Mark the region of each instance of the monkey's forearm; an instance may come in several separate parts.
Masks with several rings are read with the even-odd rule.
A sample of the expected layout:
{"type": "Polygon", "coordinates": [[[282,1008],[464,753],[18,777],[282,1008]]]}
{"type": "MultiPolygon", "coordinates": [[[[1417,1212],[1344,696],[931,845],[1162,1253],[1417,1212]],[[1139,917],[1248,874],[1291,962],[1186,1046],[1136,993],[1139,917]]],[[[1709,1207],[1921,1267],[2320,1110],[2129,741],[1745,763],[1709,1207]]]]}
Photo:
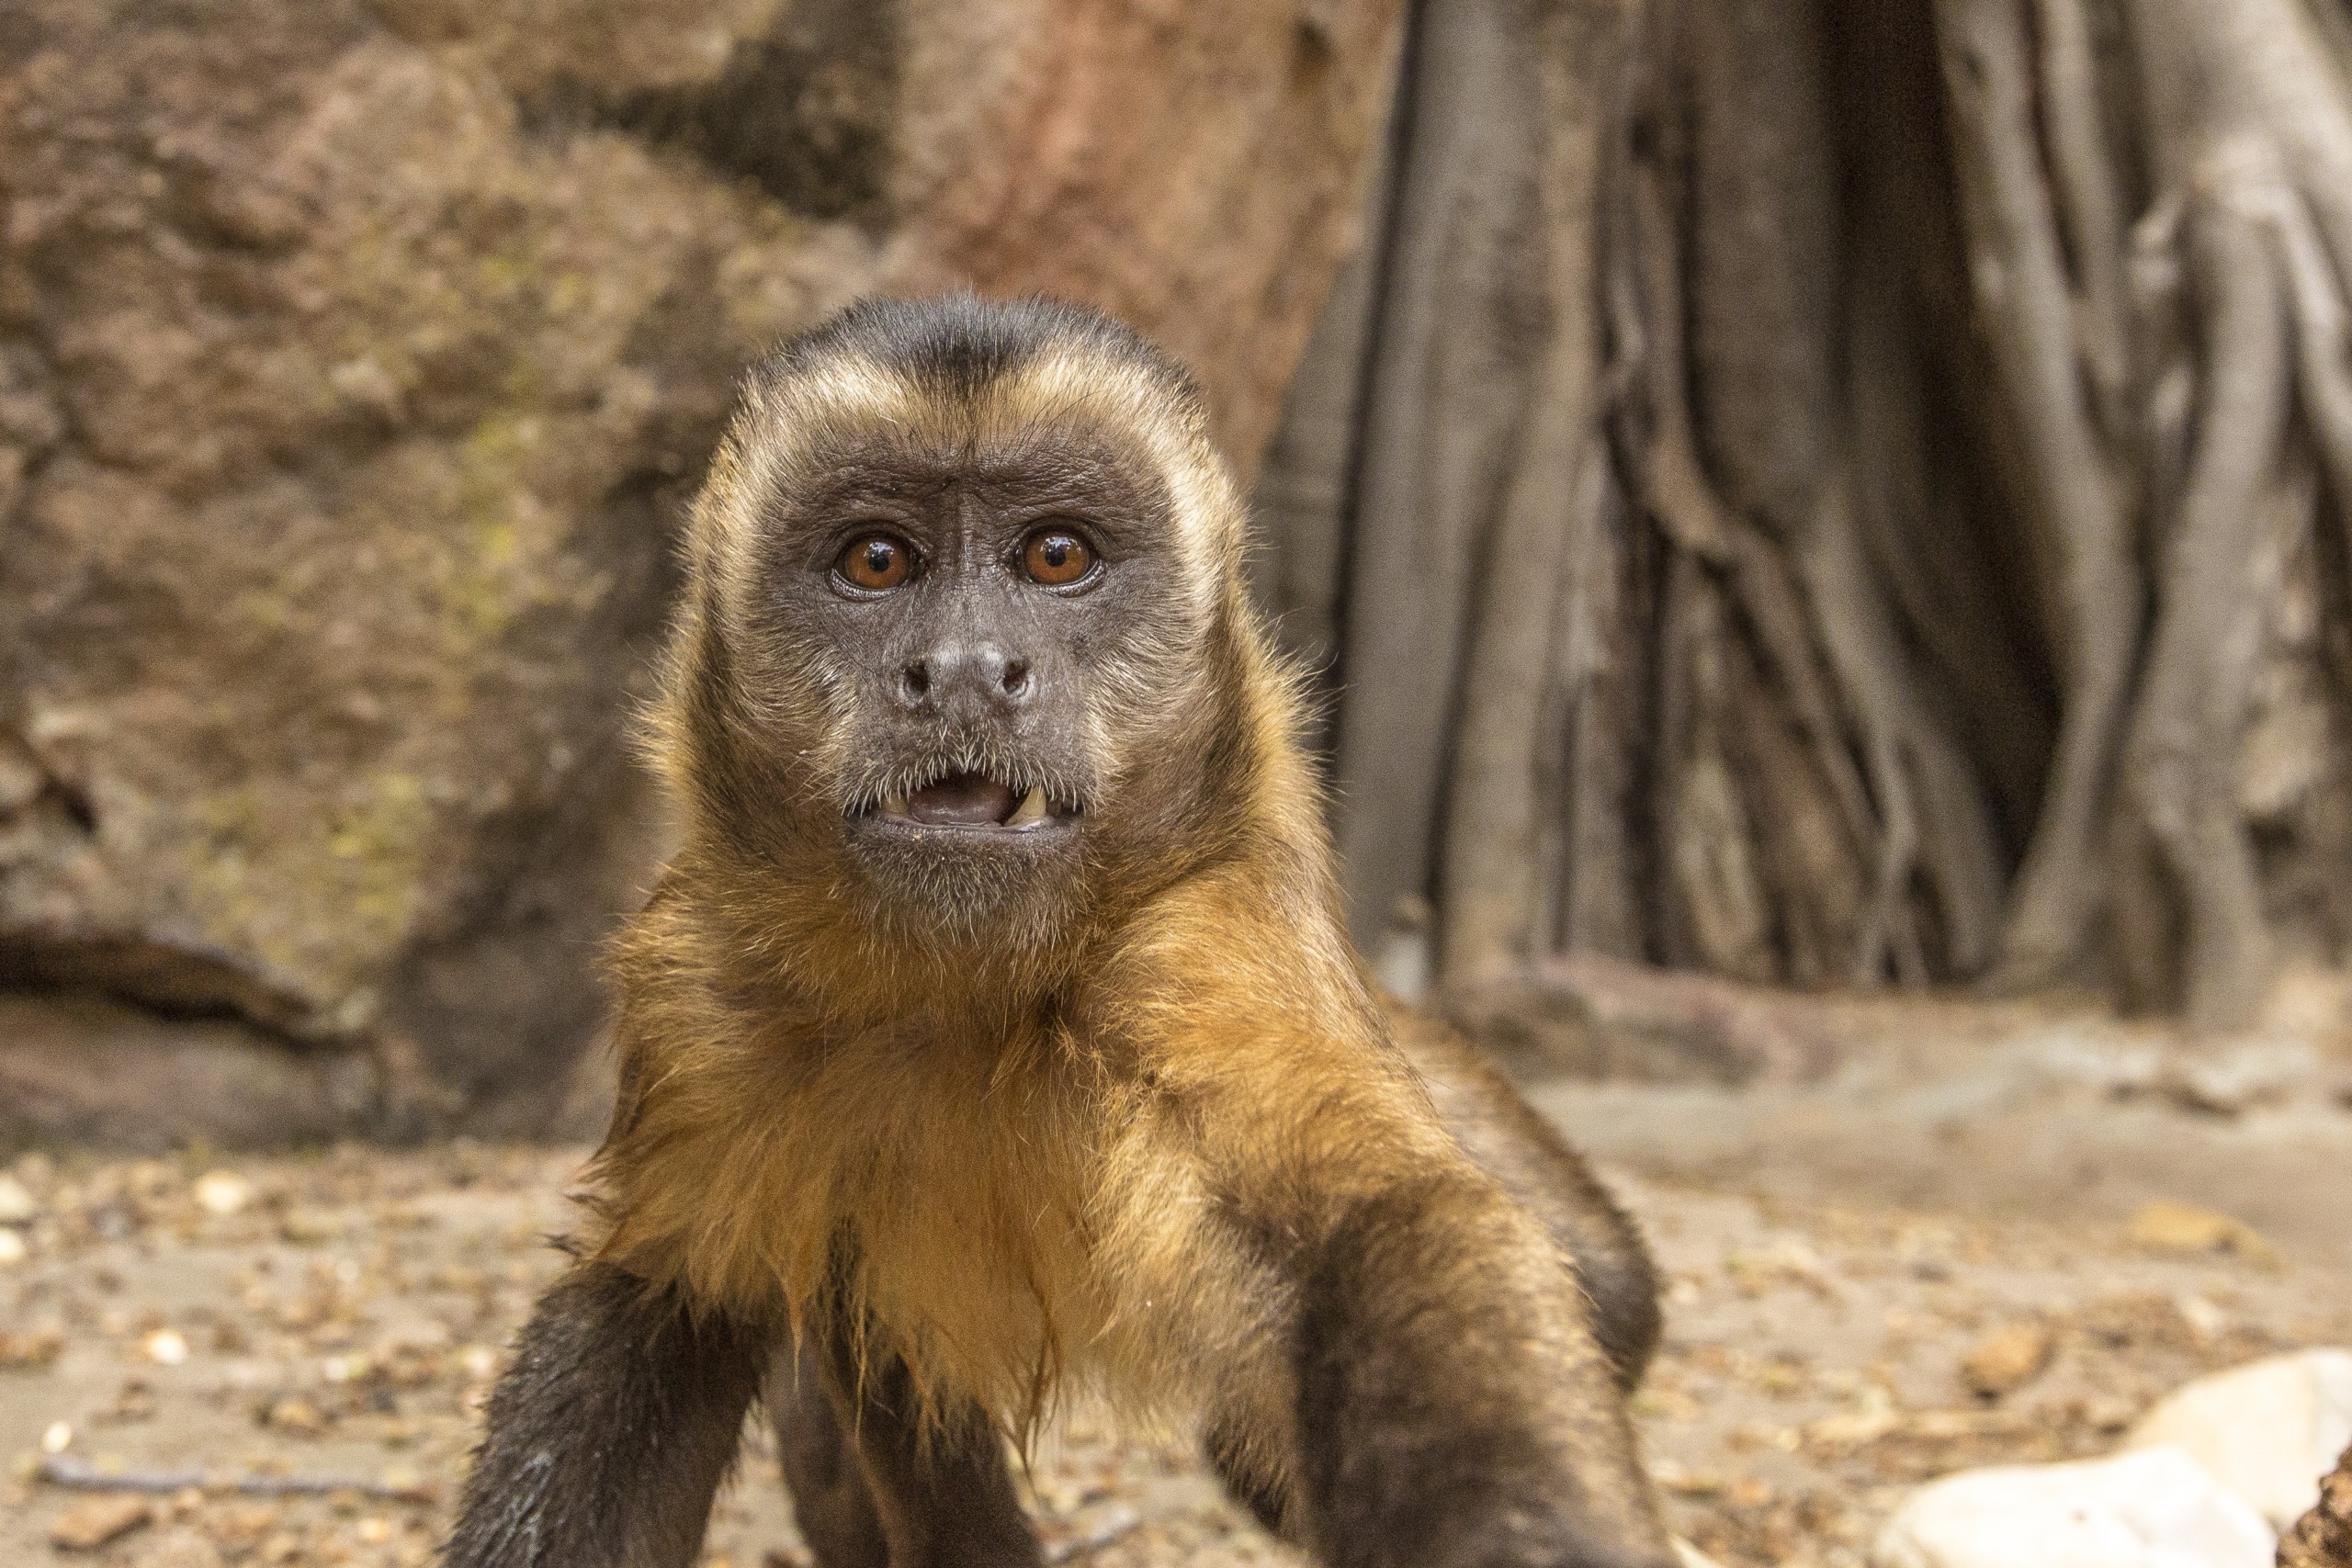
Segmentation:
{"type": "Polygon", "coordinates": [[[1306,1531],[1320,1558],[1336,1568],[1649,1568],[1674,1562],[1637,1461],[1622,1399],[1572,1278],[1526,1214],[1476,1182],[1439,1180],[1359,1203],[1302,1262],[1297,1347],[1300,1493],[1306,1531]]]}
{"type": "Polygon", "coordinates": [[[714,1314],[689,1314],[675,1293],[650,1292],[643,1282],[605,1264],[574,1267],[545,1294],[524,1334],[514,1363],[490,1399],[487,1437],[477,1456],[446,1557],[447,1568],[685,1568],[697,1553],[716,1488],[734,1458],[741,1424],[768,1359],[768,1336],[714,1314]]]}
{"type": "Polygon", "coordinates": [[[911,1380],[898,1357],[877,1352],[863,1369],[837,1340],[780,1359],[767,1393],[804,1536],[823,1568],[1037,1568],[1042,1553],[1012,1485],[1002,1438],[977,1406],[941,1413],[926,1431],[911,1380]]]}

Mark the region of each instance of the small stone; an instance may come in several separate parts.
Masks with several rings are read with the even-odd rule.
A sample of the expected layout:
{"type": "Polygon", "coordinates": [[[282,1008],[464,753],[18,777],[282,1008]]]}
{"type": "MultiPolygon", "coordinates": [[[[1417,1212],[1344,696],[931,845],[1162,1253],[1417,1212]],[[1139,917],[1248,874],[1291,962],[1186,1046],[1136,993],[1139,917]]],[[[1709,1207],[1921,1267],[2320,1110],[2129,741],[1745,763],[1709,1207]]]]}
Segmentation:
{"type": "Polygon", "coordinates": [[[2139,1406],[2130,1400],[2113,1394],[2095,1393],[2080,1402],[2079,1408],[2082,1420],[2098,1432],[2110,1436],[2122,1433],[2132,1425],[2139,1413],[2139,1406]]]}
{"type": "Polygon", "coordinates": [[[266,1425],[303,1436],[318,1436],[325,1431],[327,1425],[325,1416],[316,1404],[297,1395],[277,1400],[269,1405],[265,1416],[266,1425]]]}
{"type": "Polygon", "coordinates": [[[142,1546],[130,1560],[130,1568],[220,1568],[225,1560],[220,1547],[195,1529],[183,1525],[170,1529],[142,1546]]]}
{"type": "Polygon", "coordinates": [[[2007,1467],[1964,1472],[1923,1487],[1905,1502],[1872,1549],[1877,1568],[2272,1568],[2273,1534],[2256,1512],[2216,1483],[2187,1452],[2166,1446],[2086,1463],[2007,1467]]]}
{"type": "Polygon", "coordinates": [[[142,1352],[148,1359],[163,1366],[176,1366],[184,1364],[188,1359],[189,1348],[184,1336],[175,1330],[164,1328],[147,1335],[142,1342],[142,1352]]]}
{"type": "Polygon", "coordinates": [[[41,1441],[42,1451],[52,1456],[63,1453],[72,1446],[75,1436],[74,1427],[67,1422],[60,1420],[52,1423],[45,1429],[41,1441]]]}
{"type": "Polygon", "coordinates": [[[28,1255],[28,1247],[22,1235],[16,1229],[0,1224],[0,1267],[11,1267],[23,1263],[28,1255]]]}
{"type": "Polygon", "coordinates": [[[40,1203],[14,1176],[0,1171],[0,1225],[22,1224],[35,1218],[40,1211],[40,1203]]]}
{"type": "Polygon", "coordinates": [[[279,1222],[280,1237],[291,1245],[316,1246],[340,1240],[345,1235],[347,1227],[339,1216],[318,1209],[300,1208],[288,1212],[279,1222]]]}
{"type": "Polygon", "coordinates": [[[2183,1320],[2199,1339],[2209,1341],[2218,1337],[2228,1325],[2228,1318],[2222,1309],[2206,1297],[2188,1292],[2175,1298],[2174,1305],[2183,1320]]]}
{"type": "Polygon", "coordinates": [[[233,1502],[217,1509],[207,1522],[209,1532],[221,1543],[241,1554],[251,1551],[278,1529],[283,1512],[278,1505],[264,1502],[233,1502]]]}
{"type": "Polygon", "coordinates": [[[2227,1489],[2283,1531],[2319,1498],[2321,1480],[2352,1439],[2352,1350],[2318,1349],[2272,1357],[2188,1383],[2151,1409],[2124,1438],[2126,1450],[2151,1450],[2165,1444],[2186,1451],[2227,1489]]]}
{"type": "Polygon", "coordinates": [[[50,1530],[50,1541],[59,1549],[68,1551],[92,1551],[110,1543],[148,1523],[152,1517],[152,1506],[142,1497],[98,1497],[81,1502],[68,1508],[52,1522],[50,1530]]]}
{"type": "Polygon", "coordinates": [[[1834,1414],[1816,1419],[1803,1429],[1806,1441],[1831,1450],[1856,1448],[1876,1441],[1901,1427],[1903,1416],[1887,1403],[1834,1414]]]}
{"type": "Polygon", "coordinates": [[[1672,1547],[1682,1568],[1719,1568],[1715,1562],[1687,1541],[1678,1537],[1672,1540],[1672,1547]]]}
{"type": "Polygon", "coordinates": [[[2197,1205],[2159,1199],[2144,1205],[2132,1220],[2127,1235],[2133,1245],[2152,1251],[2174,1253],[2231,1252],[2256,1260],[2267,1260],[2275,1255],[2267,1241],[2250,1227],[2231,1217],[2197,1205]]]}
{"type": "Polygon", "coordinates": [[[241,1213],[252,1201],[253,1190],[246,1179],[233,1171],[216,1169],[206,1173],[195,1183],[194,1193],[198,1205],[212,1215],[225,1217],[241,1213]]]}
{"type": "Polygon", "coordinates": [[[1652,1477],[1660,1488],[1676,1495],[1694,1497],[1711,1497],[1724,1492],[1729,1483],[1720,1474],[1709,1472],[1692,1472],[1669,1460],[1659,1460],[1650,1466],[1652,1477]]]}
{"type": "Polygon", "coordinates": [[[2055,1350],[2055,1338],[2047,1327],[2034,1323],[2017,1323],[1999,1329],[1981,1339],[1967,1354],[1962,1362],[1962,1375],[1968,1387],[1980,1397],[1994,1399],[2007,1394],[2035,1379],[2049,1366],[2055,1350]]]}

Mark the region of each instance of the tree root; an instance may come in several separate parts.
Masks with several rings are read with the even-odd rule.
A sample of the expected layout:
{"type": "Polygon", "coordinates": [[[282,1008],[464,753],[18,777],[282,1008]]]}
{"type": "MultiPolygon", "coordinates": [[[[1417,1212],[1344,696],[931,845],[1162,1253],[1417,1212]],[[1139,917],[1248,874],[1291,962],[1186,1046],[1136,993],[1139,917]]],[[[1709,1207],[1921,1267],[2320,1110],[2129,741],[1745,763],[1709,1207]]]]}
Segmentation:
{"type": "Polygon", "coordinates": [[[2096,114],[2099,87],[2080,0],[2032,0],[2038,37],[2030,39],[2016,0],[1938,0],[1937,14],[1979,318],[2013,421],[2020,487],[2044,557],[2046,629],[2064,665],[2060,733],[2041,815],[2015,886],[1998,977],[2020,984],[2053,979],[2084,955],[2107,882],[2100,866],[2162,894],[2174,918],[2130,903],[2113,925],[2125,973],[2176,976],[2194,1023],[2221,1030],[2249,1020],[2269,979],[2272,946],[2258,870],[2236,799],[2236,770],[2271,603],[2314,504],[2305,445],[2317,449],[2340,510],[2352,496],[2352,372],[2346,366],[2342,258],[2352,254],[2352,118],[2320,39],[2296,0],[2132,0],[2126,6],[2159,197],[2136,237],[2135,270],[2123,263],[2118,187],[2096,114]],[[2143,308],[2130,329],[2120,303],[2127,269],[2143,281],[2143,308]],[[2156,578],[2145,601],[2133,536],[2143,527],[2156,578]]]}
{"type": "Polygon", "coordinates": [[[2127,753],[2130,798],[2188,917],[2179,966],[2192,1024],[2218,1030],[2245,1021],[2258,1005],[2269,974],[2269,945],[2254,861],[2234,802],[2237,751],[2267,607],[2282,570],[2287,542],[2309,511],[2309,495],[2295,495],[2285,449],[2290,394],[2284,291],[2257,220],[2225,197],[2200,205],[2189,225],[2198,286],[2205,307],[2206,398],[2199,441],[2161,567],[2159,615],[2127,753]]]}
{"type": "MultiPolygon", "coordinates": [[[[1676,544],[1710,566],[1735,597],[1773,678],[1788,700],[1807,760],[1826,788],[1863,881],[1858,908],[1848,912],[1845,958],[1827,974],[1797,976],[1871,986],[1888,976],[1920,985],[1931,973],[1919,897],[1925,887],[1940,917],[1940,954],[1946,968],[1973,970],[1988,952],[1999,871],[1983,797],[1954,747],[1916,697],[1917,682],[1870,573],[1848,465],[1836,452],[1846,437],[1829,407],[1811,411],[1818,429],[1791,442],[1799,452],[1818,448],[1804,514],[1777,519],[1790,537],[1777,542],[1720,495],[1698,458],[1683,333],[1685,259],[1659,163],[1637,162],[1630,184],[1645,330],[1641,344],[1652,423],[1642,448],[1643,491],[1660,525],[1676,544]]],[[[1724,200],[1759,199],[1740,183],[1752,170],[1716,176],[1724,200]]],[[[1783,471],[1780,484],[1763,480],[1762,494],[1802,491],[1783,471]]]]}
{"type": "Polygon", "coordinates": [[[1416,87],[1480,106],[1430,117],[1407,145],[1441,175],[1391,242],[1398,332],[1373,359],[1364,426],[1363,538],[1351,592],[1385,618],[1352,666],[1341,776],[1395,776],[1394,804],[1342,819],[1342,842],[1376,919],[1404,886],[1436,896],[1446,977],[1459,983],[1548,947],[1620,951],[1764,979],[1868,984],[1979,974],[2006,987],[2120,976],[2218,1031],[2249,1020],[2290,936],[2339,946],[2352,907],[2320,863],[2346,841],[2340,734],[2312,734],[2313,688],[2352,680],[2352,642],[2313,615],[2345,615],[2352,528],[2352,30],[2336,0],[1664,0],[1631,9],[1577,0],[1533,12],[1458,7],[1456,50],[1430,50],[1416,87]],[[1618,61],[1641,67],[1626,132],[1618,61]],[[1440,822],[1441,853],[1395,825],[1440,822]]]}
{"type": "Polygon", "coordinates": [[[2201,387],[2194,446],[2178,506],[2163,529],[2159,607],[2130,746],[2131,807],[2182,912],[2179,953],[2138,955],[2143,969],[2177,972],[2191,1023],[2211,1032],[2250,1021],[2270,978],[2273,944],[2255,854],[2236,796],[2236,769],[2272,603],[2319,504],[2312,453],[2327,470],[2340,516],[2352,491],[2352,388],[2345,366],[2344,265],[2352,222],[2341,182],[2352,174],[2352,116],[2309,14],[2291,0],[2135,0],[2131,14],[2154,121],[2156,171],[2179,201],[2201,387]]]}
{"type": "MultiPolygon", "coordinates": [[[[2132,530],[2132,502],[2116,457],[2101,438],[2079,363],[2078,344],[2098,344],[2099,326],[2086,333],[2077,318],[2051,194],[2040,167],[2029,44],[2015,0],[1939,0],[1936,7],[1971,268],[1993,364],[2012,413],[2021,506],[2039,542],[2045,636],[2063,659],[2060,731],[2036,829],[2014,886],[1995,980],[2008,987],[2046,983],[2063,975],[2082,952],[2097,908],[2098,827],[2117,740],[2122,729],[2143,595],[2132,530]]],[[[2086,129],[2068,118],[2057,128],[2072,222],[2087,233],[2108,209],[2111,181],[2086,129]]],[[[2062,45],[2076,40],[2062,6],[2051,5],[2062,45]]],[[[2114,244],[2091,243],[2085,253],[2099,265],[2113,265],[2114,244]]],[[[2120,296],[2120,281],[2103,279],[2087,293],[2100,301],[2120,296]]],[[[2062,79],[2081,66],[2061,59],[2051,69],[2062,79]]]]}

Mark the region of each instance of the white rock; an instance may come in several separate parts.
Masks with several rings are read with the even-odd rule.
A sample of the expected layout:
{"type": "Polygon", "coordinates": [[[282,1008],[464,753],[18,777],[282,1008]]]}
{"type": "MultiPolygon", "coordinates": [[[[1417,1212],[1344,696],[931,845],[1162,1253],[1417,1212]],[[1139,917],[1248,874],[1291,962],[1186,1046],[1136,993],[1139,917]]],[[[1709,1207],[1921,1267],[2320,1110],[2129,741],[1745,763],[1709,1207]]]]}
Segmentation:
{"type": "Polygon", "coordinates": [[[2320,1481],[2352,1440],[2352,1351],[2316,1349],[2273,1357],[2190,1382],[2153,1407],[2124,1438],[2125,1450],[2172,1445],[2188,1452],[2223,1486],[2243,1499],[2282,1532],[2317,1501],[2320,1481]]]}
{"type": "Polygon", "coordinates": [[[1985,1469],[1949,1476],[1915,1492],[1883,1532],[1872,1552],[1876,1568],[2272,1568],[2274,1535],[2250,1506],[2222,1486],[2181,1449],[2159,1447],[2092,1462],[1985,1469]]]}
{"type": "Polygon", "coordinates": [[[205,1173],[195,1182],[194,1194],[200,1207],[212,1215],[226,1217],[240,1213],[250,1203],[253,1194],[251,1184],[242,1176],[232,1170],[215,1169],[205,1173]]]}
{"type": "Polygon", "coordinates": [[[1720,1568],[1713,1561],[1686,1540],[1677,1537],[1672,1539],[1672,1545],[1682,1568],[1720,1568]]]}

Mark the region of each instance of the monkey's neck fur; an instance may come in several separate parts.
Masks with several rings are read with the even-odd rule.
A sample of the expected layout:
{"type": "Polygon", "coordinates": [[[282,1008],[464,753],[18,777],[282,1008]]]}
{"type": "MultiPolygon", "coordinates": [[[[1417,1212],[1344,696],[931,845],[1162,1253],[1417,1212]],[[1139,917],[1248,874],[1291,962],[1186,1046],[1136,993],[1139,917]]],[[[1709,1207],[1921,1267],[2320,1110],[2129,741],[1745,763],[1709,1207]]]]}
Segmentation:
{"type": "Polygon", "coordinates": [[[1162,849],[1162,874],[1120,903],[1071,909],[1050,946],[1014,952],[939,942],[857,918],[825,858],[782,864],[709,816],[692,821],[686,848],[614,954],[623,1001],[621,1101],[600,1164],[608,1221],[599,1254],[704,1303],[883,1345],[906,1361],[926,1403],[969,1396],[1012,1428],[1028,1430],[1060,1393],[1116,1390],[1133,1414],[1170,1416],[1213,1397],[1204,1369],[1232,1387],[1252,1363],[1281,1387],[1280,1348],[1246,1342],[1281,1314],[1267,1309],[1283,1250],[1312,1243],[1310,1217],[1234,1201],[1238,1167],[1290,1161],[1327,1186],[1346,1159],[1337,1129],[1369,1115],[1414,1143],[1432,1135],[1419,1086],[1402,1067],[1383,1078],[1335,1046],[1385,1031],[1344,935],[1316,784],[1296,741],[1298,702],[1234,583],[1216,618],[1228,668],[1194,715],[1219,764],[1186,807],[1194,830],[1162,849]],[[1300,1112],[1299,1081],[1330,1085],[1321,1112],[1300,1112]]]}

